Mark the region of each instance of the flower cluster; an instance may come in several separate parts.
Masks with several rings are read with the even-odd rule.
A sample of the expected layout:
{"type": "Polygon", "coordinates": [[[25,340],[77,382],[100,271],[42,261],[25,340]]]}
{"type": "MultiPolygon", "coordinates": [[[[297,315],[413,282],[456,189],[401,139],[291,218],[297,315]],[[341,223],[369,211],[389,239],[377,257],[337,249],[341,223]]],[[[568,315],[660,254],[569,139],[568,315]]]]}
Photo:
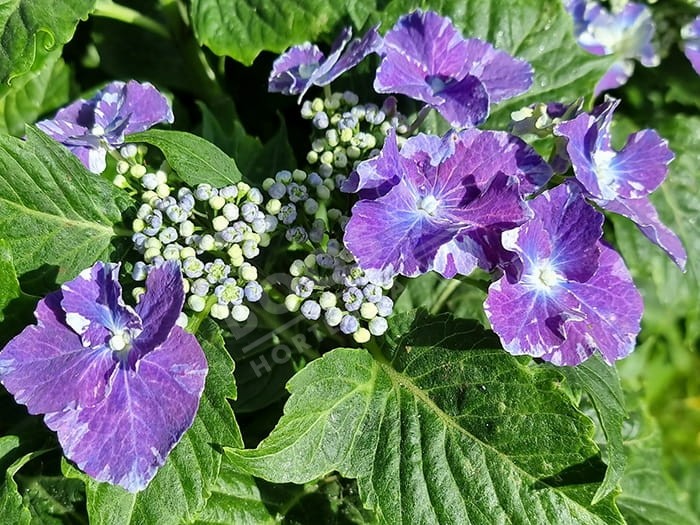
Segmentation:
{"type": "MultiPolygon", "coordinates": [[[[223,320],[230,317],[239,322],[245,321],[251,313],[247,304],[259,301],[263,293],[262,285],[258,281],[258,269],[248,261],[259,255],[261,247],[267,246],[278,222],[276,216],[263,212],[263,192],[243,182],[219,188],[203,183],[194,188],[169,181],[167,163],[155,171],[147,171],[143,164],[134,163],[129,166],[129,174],[140,182],[142,189],[141,202],[132,225],[134,233],[132,239],[134,247],[144,260],[134,263],[132,278],[138,282],[145,280],[151,270],[166,261],[177,261],[182,269],[185,289],[187,310],[196,313],[206,311],[214,318],[223,320]]],[[[137,297],[145,291],[140,286],[133,290],[137,297]]],[[[128,159],[130,151],[122,151],[128,159]]]]}
{"type": "Polygon", "coordinates": [[[634,71],[634,59],[638,60],[646,67],[654,67],[659,64],[660,59],[652,43],[655,27],[650,11],[645,5],[632,2],[626,3],[620,12],[611,13],[596,1],[588,0],[565,0],[565,5],[573,18],[575,35],[580,46],[587,51],[596,55],[615,55],[618,60],[612,65],[596,86],[595,91],[596,95],[610,89],[614,89],[625,84],[634,71]]]}
{"type": "Polygon", "coordinates": [[[43,414],[47,426],[56,432],[67,457],[95,479],[119,485],[132,492],[142,490],[155,475],[169,453],[193,422],[203,390],[208,367],[203,351],[195,337],[175,324],[185,298],[179,266],[172,261],[153,268],[146,283],[147,290],[135,309],[123,303],[118,279],[119,264],[98,263],[40,301],[35,313],[38,324],[27,327],[5,347],[0,355],[0,381],[19,403],[25,404],[31,414],[43,414]]]}
{"type": "Polygon", "coordinates": [[[109,84],[88,100],[81,99],[58,111],[54,118],[38,122],[37,127],[59,142],[68,147],[91,172],[102,173],[106,167],[106,153],[123,144],[125,135],[146,130],[158,123],[165,122],[172,123],[174,118],[169,102],[152,84],[133,81],[125,82],[116,81],[109,84]]]}

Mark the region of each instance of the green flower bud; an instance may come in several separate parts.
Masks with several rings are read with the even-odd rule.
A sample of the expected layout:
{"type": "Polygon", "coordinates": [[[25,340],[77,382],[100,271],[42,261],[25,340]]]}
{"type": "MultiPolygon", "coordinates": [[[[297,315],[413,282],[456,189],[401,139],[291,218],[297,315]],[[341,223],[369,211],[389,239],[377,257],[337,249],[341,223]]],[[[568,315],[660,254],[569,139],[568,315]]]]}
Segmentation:
{"type": "Polygon", "coordinates": [[[338,145],[339,143],[339,138],[337,130],[333,129],[329,129],[331,130],[327,130],[325,134],[327,142],[329,146],[334,147],[338,145]]]}
{"type": "Polygon", "coordinates": [[[345,128],[341,130],[340,137],[340,141],[344,143],[346,143],[350,142],[353,136],[353,130],[350,128],[345,128]]]}
{"type": "Polygon", "coordinates": [[[262,184],[262,188],[264,191],[268,191],[271,186],[275,184],[275,180],[269,177],[264,180],[262,184]]]}
{"type": "Polygon", "coordinates": [[[302,182],[306,180],[307,176],[307,175],[303,170],[295,169],[292,174],[293,180],[297,182],[302,182]]]}
{"type": "Polygon", "coordinates": [[[332,221],[337,221],[342,216],[342,212],[338,209],[336,208],[332,208],[327,211],[327,217],[332,221]]]}
{"type": "Polygon", "coordinates": [[[196,295],[190,295],[187,300],[187,304],[190,309],[196,312],[202,312],[206,306],[206,298],[196,295]]]}
{"type": "Polygon", "coordinates": [[[155,200],[159,198],[157,194],[153,191],[148,190],[150,191],[146,191],[142,194],[141,198],[143,202],[153,206],[155,200]]]}
{"type": "Polygon", "coordinates": [[[159,184],[155,190],[158,197],[163,198],[168,197],[170,194],[170,189],[168,185],[166,184],[159,184]]]}
{"type": "Polygon", "coordinates": [[[234,244],[228,249],[227,253],[232,260],[235,259],[242,259],[243,258],[241,246],[237,244],[234,244]]]}
{"type": "Polygon", "coordinates": [[[272,215],[276,215],[278,214],[280,210],[282,205],[280,200],[276,199],[270,199],[266,204],[265,208],[268,213],[272,215]]]}
{"type": "Polygon", "coordinates": [[[307,153],[306,159],[309,164],[314,164],[318,161],[319,157],[318,153],[312,150],[307,153]]]}
{"type": "Polygon", "coordinates": [[[330,195],[331,193],[327,186],[323,185],[325,184],[320,184],[316,189],[317,196],[320,201],[325,201],[329,199],[330,199],[330,195]]]}
{"type": "Polygon", "coordinates": [[[371,336],[370,331],[363,327],[359,327],[353,334],[353,338],[357,343],[362,344],[366,343],[370,340],[371,336]]]}
{"type": "Polygon", "coordinates": [[[314,268],[316,265],[316,256],[313,254],[309,254],[304,258],[304,263],[307,268],[314,268]]]}
{"type": "Polygon", "coordinates": [[[210,312],[211,317],[221,320],[225,319],[231,314],[227,305],[222,305],[217,303],[217,304],[212,305],[210,312]]]}
{"type": "Polygon", "coordinates": [[[189,237],[194,234],[195,226],[193,222],[189,220],[186,220],[180,223],[179,230],[179,234],[183,237],[189,237]]]}
{"type": "Polygon", "coordinates": [[[326,143],[324,139],[318,139],[312,140],[312,150],[317,153],[320,153],[324,151],[326,147],[326,143]]]}
{"type": "Polygon", "coordinates": [[[136,218],[132,223],[132,230],[137,233],[142,231],[145,227],[145,222],[141,219],[136,218]]]}
{"type": "Polygon", "coordinates": [[[211,197],[208,201],[210,207],[215,210],[220,210],[226,204],[226,200],[222,197],[218,195],[216,195],[211,197]]]}
{"type": "Polygon", "coordinates": [[[263,233],[261,234],[260,235],[260,241],[258,242],[258,246],[263,247],[268,247],[271,241],[271,236],[267,233],[263,233]]]}
{"type": "Polygon", "coordinates": [[[258,276],[258,271],[256,267],[248,263],[245,263],[240,267],[239,274],[243,280],[248,281],[253,281],[257,280],[258,276]]]}
{"type": "Polygon", "coordinates": [[[311,104],[311,108],[314,113],[317,113],[324,110],[324,103],[322,99],[318,98],[313,99],[313,100],[311,104]]]}
{"type": "Polygon", "coordinates": [[[129,171],[132,176],[137,179],[142,177],[146,174],[147,170],[145,166],[138,164],[136,165],[131,166],[129,171]]]}
{"type": "Polygon", "coordinates": [[[129,163],[123,160],[119,160],[116,166],[116,170],[118,174],[125,174],[130,170],[130,166],[129,163]]]}
{"type": "Polygon", "coordinates": [[[186,259],[190,257],[196,257],[196,253],[194,249],[191,247],[185,247],[180,250],[180,257],[182,260],[186,259]]]}
{"type": "Polygon", "coordinates": [[[370,302],[366,302],[361,305],[360,312],[361,317],[365,319],[369,320],[377,316],[378,310],[375,304],[370,302]]]}
{"type": "Polygon", "coordinates": [[[250,189],[252,187],[246,183],[241,181],[237,183],[238,193],[238,197],[242,197],[246,195],[250,189]]]}
{"type": "Polygon", "coordinates": [[[160,249],[156,248],[149,248],[145,250],[144,255],[144,260],[146,263],[150,263],[154,258],[160,255],[160,249]]]}
{"type": "Polygon", "coordinates": [[[299,297],[294,294],[290,294],[286,296],[284,303],[289,312],[294,312],[298,311],[303,300],[301,297],[299,297]]]}
{"type": "Polygon", "coordinates": [[[144,245],[146,249],[153,248],[160,250],[162,246],[161,242],[158,238],[154,237],[150,237],[145,241],[144,245]]]}
{"type": "Polygon", "coordinates": [[[335,306],[337,302],[337,296],[333,293],[328,291],[324,291],[321,295],[319,299],[319,303],[322,308],[326,310],[335,306]]]}
{"type": "Polygon", "coordinates": [[[347,157],[353,160],[357,159],[359,158],[361,154],[361,150],[356,146],[351,145],[346,149],[346,153],[347,157]]]}
{"type": "Polygon", "coordinates": [[[229,223],[228,219],[225,218],[227,217],[221,216],[216,216],[212,221],[212,227],[216,232],[222,231],[226,228],[228,227],[229,223]]]}
{"type": "Polygon", "coordinates": [[[137,303],[141,300],[140,299],[146,291],[147,290],[143,287],[137,287],[132,290],[132,296],[137,303]]]}
{"type": "Polygon", "coordinates": [[[113,184],[117,187],[123,189],[128,187],[128,182],[126,178],[122,175],[121,174],[117,174],[114,178],[113,180],[113,184]]]}
{"type": "Polygon", "coordinates": [[[329,151],[324,151],[320,157],[320,162],[326,164],[331,165],[333,161],[333,153],[329,151]]]}
{"type": "Polygon", "coordinates": [[[306,272],[306,267],[303,261],[299,259],[295,259],[291,264],[289,269],[290,273],[293,277],[297,277],[302,275],[306,272]]]}

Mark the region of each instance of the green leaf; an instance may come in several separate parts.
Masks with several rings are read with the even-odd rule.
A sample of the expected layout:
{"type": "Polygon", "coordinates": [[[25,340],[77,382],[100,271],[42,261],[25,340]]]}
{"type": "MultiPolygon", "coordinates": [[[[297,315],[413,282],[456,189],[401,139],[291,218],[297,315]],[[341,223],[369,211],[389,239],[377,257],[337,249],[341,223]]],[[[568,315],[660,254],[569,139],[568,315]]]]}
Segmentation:
{"type": "Polygon", "coordinates": [[[272,511],[267,508],[259,489],[251,476],[236,471],[230,463],[225,458],[222,462],[220,473],[206,506],[193,523],[197,525],[227,525],[231,524],[242,525],[271,525],[278,523],[272,511]]]}
{"type": "Polygon", "coordinates": [[[217,482],[222,457],[219,446],[241,446],[242,439],[228,400],[236,394],[233,372],[234,364],[224,346],[221,330],[211,320],[205,320],[198,332],[198,338],[205,352],[209,366],[205,389],[195,421],[169,456],[166,462],[145,490],[136,494],[132,494],[117,486],[97,482],[66,463],[63,467],[67,476],[82,479],[86,484],[87,506],[91,524],[99,525],[136,524],[175,524],[194,519],[204,506],[217,482]]]}
{"type": "Polygon", "coordinates": [[[4,239],[0,239],[0,321],[4,320],[4,315],[3,311],[12,300],[20,297],[21,292],[13,262],[12,253],[8,244],[4,239]]]}
{"type": "Polygon", "coordinates": [[[65,148],[37,129],[28,126],[26,141],[7,136],[0,136],[0,236],[8,242],[13,253],[15,267],[19,275],[40,268],[46,271],[55,271],[58,283],[72,278],[99,259],[108,259],[111,240],[114,234],[113,226],[121,220],[121,211],[127,207],[129,200],[124,193],[105,180],[87,171],[77,158],[65,148]]]}
{"type": "Polygon", "coordinates": [[[60,56],[60,50],[50,55],[42,68],[22,76],[13,82],[11,88],[4,97],[0,97],[0,131],[19,137],[24,135],[25,125],[35,122],[39,116],[68,102],[70,94],[70,71],[60,56]]]}
{"type": "Polygon", "coordinates": [[[0,464],[5,472],[4,483],[0,484],[0,523],[9,523],[21,525],[29,524],[31,520],[31,513],[23,501],[14,478],[15,474],[27,463],[37,457],[44,454],[47,450],[40,450],[24,454],[17,458],[17,454],[24,448],[19,437],[14,435],[0,436],[0,464]]]}
{"type": "Polygon", "coordinates": [[[93,8],[96,0],[43,0],[39,2],[32,0],[6,0],[0,3],[0,98],[10,89],[10,83],[17,77],[31,71],[36,71],[40,69],[51,52],[60,48],[71,39],[79,21],[86,18],[93,8]]]}
{"type": "Polygon", "coordinates": [[[31,513],[33,523],[41,523],[41,525],[58,525],[77,524],[83,521],[78,519],[83,511],[85,496],[83,490],[83,485],[79,480],[66,478],[62,476],[48,476],[26,477],[18,475],[18,479],[23,489],[24,501],[31,513]]]}
{"type": "Polygon", "coordinates": [[[128,142],[143,142],[154,145],[162,151],[168,162],[184,182],[191,185],[202,183],[208,183],[215,187],[221,187],[236,183],[241,180],[241,174],[235,161],[213,144],[202,138],[186,132],[158,130],[151,130],[134,134],[127,137],[128,142]]]}
{"type": "Polygon", "coordinates": [[[700,521],[692,512],[675,485],[663,468],[662,458],[661,435],[657,425],[642,406],[638,406],[632,416],[633,424],[629,426],[625,442],[628,464],[621,482],[622,492],[617,499],[618,505],[629,525],[653,525],[658,524],[697,525],[700,521]]]}
{"type": "Polygon", "coordinates": [[[615,491],[624,472],[626,460],[622,432],[624,419],[628,416],[625,409],[624,396],[616,369],[608,365],[599,356],[595,356],[574,367],[562,367],[558,369],[574,387],[582,389],[589,397],[597,414],[601,426],[606,439],[606,445],[602,452],[608,468],[603,482],[596,493],[592,503],[596,503],[615,491]]]}
{"type": "Polygon", "coordinates": [[[446,316],[431,318],[420,312],[393,319],[387,351],[375,357],[359,349],[337,349],[304,367],[288,384],[291,395],[277,428],[254,450],[227,450],[235,464],[250,474],[275,482],[305,483],[333,471],[357,480],[364,504],[376,510],[379,520],[388,523],[491,523],[511,521],[537,523],[618,523],[622,521],[610,497],[592,508],[589,503],[600,484],[594,480],[601,476],[594,459],[599,451],[592,440],[593,423],[576,409],[560,387],[561,376],[549,367],[533,367],[528,360],[512,357],[498,347],[497,338],[473,321],[455,321],[446,316]]]}
{"type": "MultiPolygon", "coordinates": [[[[286,169],[291,171],[297,164],[291,145],[289,143],[285,122],[280,115],[279,130],[263,146],[246,164],[247,168],[245,172],[246,179],[255,184],[261,184],[264,179],[268,177],[273,177],[278,171],[286,169]]],[[[255,150],[249,149],[248,151],[252,152],[255,150]]]]}
{"type": "Polygon", "coordinates": [[[300,0],[293,2],[282,0],[268,0],[264,2],[253,0],[192,0],[190,12],[192,23],[198,41],[209,48],[218,55],[231,57],[247,65],[251,65],[259,53],[264,50],[281,52],[291,45],[315,39],[322,33],[331,29],[344,13],[340,4],[326,0],[300,0]]]}
{"type": "Polygon", "coordinates": [[[688,253],[687,271],[683,275],[663,252],[641,235],[630,221],[616,216],[612,217],[617,245],[629,267],[636,285],[642,290],[645,304],[644,328],[648,334],[657,334],[675,344],[681,343],[689,349],[694,348],[700,336],[700,281],[700,196],[697,191],[700,180],[700,174],[696,168],[700,163],[700,117],[678,114],[667,117],[660,121],[659,132],[667,139],[676,156],[670,167],[668,178],[651,197],[663,222],[680,236],[688,253]],[[676,328],[681,321],[685,326],[685,332],[675,335],[676,328]]]}

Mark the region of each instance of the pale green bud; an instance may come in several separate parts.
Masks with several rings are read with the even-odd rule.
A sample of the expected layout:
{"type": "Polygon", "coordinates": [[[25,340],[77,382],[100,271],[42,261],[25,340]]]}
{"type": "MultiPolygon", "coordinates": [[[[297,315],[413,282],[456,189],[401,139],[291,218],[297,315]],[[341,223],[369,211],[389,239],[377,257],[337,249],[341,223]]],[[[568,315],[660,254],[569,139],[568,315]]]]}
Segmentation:
{"type": "Polygon", "coordinates": [[[138,179],[142,177],[146,174],[147,170],[145,166],[138,164],[130,167],[130,173],[133,177],[138,179]]]}
{"type": "Polygon", "coordinates": [[[215,210],[220,210],[226,204],[226,200],[222,197],[218,195],[216,195],[211,197],[208,201],[210,207],[215,210]]]}
{"type": "Polygon", "coordinates": [[[216,216],[212,221],[212,228],[216,231],[222,231],[226,228],[228,227],[229,223],[228,219],[225,218],[227,217],[221,216],[216,216]]]}
{"type": "Polygon", "coordinates": [[[361,305],[360,311],[360,315],[365,319],[369,320],[377,316],[378,310],[375,304],[370,302],[366,302],[361,305]]]}
{"type": "Polygon", "coordinates": [[[289,312],[294,312],[298,311],[302,302],[302,298],[297,296],[294,294],[290,294],[286,296],[284,303],[289,312]]]}
{"type": "Polygon", "coordinates": [[[142,231],[145,227],[145,222],[141,219],[138,219],[138,218],[133,221],[132,226],[132,230],[137,233],[142,231]]]}
{"type": "Polygon", "coordinates": [[[211,317],[221,320],[225,319],[231,314],[227,305],[222,305],[217,303],[217,304],[212,305],[210,312],[211,317]]]}
{"type": "Polygon", "coordinates": [[[353,334],[353,338],[357,343],[362,344],[366,343],[370,340],[371,336],[369,330],[363,327],[359,327],[353,334]]]}

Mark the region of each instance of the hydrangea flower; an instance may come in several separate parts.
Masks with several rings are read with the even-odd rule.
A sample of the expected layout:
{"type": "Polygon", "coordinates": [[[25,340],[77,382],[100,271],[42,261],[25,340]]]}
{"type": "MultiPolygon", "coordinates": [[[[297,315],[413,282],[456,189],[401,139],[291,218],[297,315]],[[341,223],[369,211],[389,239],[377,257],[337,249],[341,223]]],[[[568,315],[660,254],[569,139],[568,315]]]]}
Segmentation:
{"type": "Polygon", "coordinates": [[[618,59],[595,86],[595,94],[624,85],[634,71],[634,59],[638,59],[645,67],[654,67],[659,64],[660,58],[652,44],[655,28],[650,11],[645,5],[632,2],[627,3],[619,13],[611,13],[597,2],[588,0],[567,0],[564,4],[574,19],[574,32],[580,47],[595,55],[616,55],[618,59]]]}
{"type": "Polygon", "coordinates": [[[36,126],[57,141],[68,147],[92,173],[102,173],[106,166],[106,150],[123,144],[125,135],[146,130],[158,123],[165,122],[172,123],[174,118],[169,102],[154,86],[149,83],[115,81],[109,84],[88,100],[80,99],[58,111],[54,118],[38,122],[36,126]]]}
{"type": "Polygon", "coordinates": [[[431,11],[423,12],[418,10],[400,18],[394,28],[385,35],[381,52],[383,59],[377,72],[374,87],[379,93],[401,93],[431,105],[454,127],[469,127],[478,125],[487,118],[490,104],[494,104],[527,91],[532,83],[533,70],[526,61],[517,59],[479,39],[464,39],[449,19],[431,11]]]}
{"type": "Polygon", "coordinates": [[[490,286],[485,305],[485,311],[494,331],[498,334],[505,349],[513,355],[525,354],[544,359],[558,365],[576,365],[597,352],[610,364],[634,350],[636,336],[639,332],[643,307],[642,300],[621,257],[601,241],[603,216],[585,202],[577,188],[562,184],[529,202],[535,217],[521,226],[503,233],[502,241],[505,248],[516,252],[523,266],[518,280],[505,275],[490,286]]]}
{"type": "Polygon", "coordinates": [[[184,300],[182,277],[177,263],[169,262],[151,270],[146,281],[147,291],[135,309],[123,303],[118,279],[119,265],[99,262],[39,302],[35,314],[38,324],[27,327],[0,352],[0,380],[10,393],[33,414],[44,414],[45,423],[57,434],[66,456],[97,480],[119,485],[132,492],[142,490],[154,476],[170,452],[193,422],[203,390],[208,367],[205,356],[195,337],[176,325],[184,300]]]}
{"type": "Polygon", "coordinates": [[[691,63],[696,72],[700,75],[700,16],[698,16],[690,23],[681,29],[681,36],[683,40],[683,47],[685,55],[691,63]]]}
{"type": "Polygon", "coordinates": [[[335,41],[327,58],[317,46],[308,42],[292,47],[274,61],[268,84],[268,91],[273,92],[280,92],[287,95],[299,94],[299,102],[311,85],[324,86],[329,84],[343,73],[354,67],[368,55],[376,51],[382,41],[377,31],[378,26],[370,29],[361,39],[354,39],[351,43],[352,31],[349,27],[344,29],[335,41]]]}
{"type": "Polygon", "coordinates": [[[433,270],[448,278],[458,274],[468,275],[478,264],[489,266],[480,240],[526,221],[529,212],[522,198],[523,192],[530,191],[544,184],[551,175],[551,169],[538,154],[521,140],[504,132],[490,132],[471,129],[447,134],[443,138],[422,134],[408,139],[399,153],[394,135],[390,133],[380,156],[358,166],[359,176],[345,190],[360,191],[363,198],[354,205],[345,232],[344,243],[373,282],[399,274],[414,276],[433,270]]]}
{"type": "Polygon", "coordinates": [[[630,135],[624,147],[618,152],[611,146],[611,129],[613,113],[620,101],[610,99],[596,109],[593,114],[583,113],[571,120],[558,124],[553,133],[568,139],[566,148],[571,161],[576,179],[588,197],[602,208],[629,217],[649,240],[664,250],[682,270],[685,266],[687,255],[678,237],[662,223],[648,196],[660,185],[667,175],[668,167],[674,156],[667,143],[655,130],[647,129],[630,135]]]}

